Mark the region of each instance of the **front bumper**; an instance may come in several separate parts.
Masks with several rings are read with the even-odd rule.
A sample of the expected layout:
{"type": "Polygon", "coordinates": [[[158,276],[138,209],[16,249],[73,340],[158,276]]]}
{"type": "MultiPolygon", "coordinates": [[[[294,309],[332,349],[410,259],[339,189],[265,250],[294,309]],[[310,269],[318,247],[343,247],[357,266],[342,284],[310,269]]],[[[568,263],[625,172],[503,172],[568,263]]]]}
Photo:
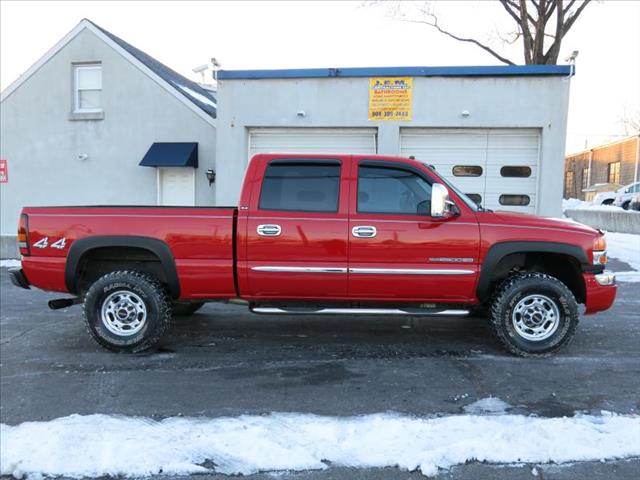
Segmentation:
{"type": "Polygon", "coordinates": [[[14,267],[9,269],[10,279],[13,284],[18,287],[26,289],[31,289],[28,281],[21,268],[14,267]]]}
{"type": "Polygon", "coordinates": [[[606,310],[611,307],[615,300],[617,289],[615,282],[615,274],[609,271],[605,271],[598,274],[583,273],[583,277],[586,289],[586,309],[585,314],[592,314],[601,311],[606,310]]]}

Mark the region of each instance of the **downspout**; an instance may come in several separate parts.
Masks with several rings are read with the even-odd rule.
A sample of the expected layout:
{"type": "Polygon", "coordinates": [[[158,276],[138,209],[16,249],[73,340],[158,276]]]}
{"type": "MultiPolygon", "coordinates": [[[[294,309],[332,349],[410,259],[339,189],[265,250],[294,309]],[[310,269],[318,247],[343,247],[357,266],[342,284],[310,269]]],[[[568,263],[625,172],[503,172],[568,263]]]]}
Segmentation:
{"type": "Polygon", "coordinates": [[[638,172],[639,174],[640,153],[640,134],[638,134],[636,138],[636,154],[635,163],[634,176],[634,180],[635,182],[639,181],[638,172]]]}

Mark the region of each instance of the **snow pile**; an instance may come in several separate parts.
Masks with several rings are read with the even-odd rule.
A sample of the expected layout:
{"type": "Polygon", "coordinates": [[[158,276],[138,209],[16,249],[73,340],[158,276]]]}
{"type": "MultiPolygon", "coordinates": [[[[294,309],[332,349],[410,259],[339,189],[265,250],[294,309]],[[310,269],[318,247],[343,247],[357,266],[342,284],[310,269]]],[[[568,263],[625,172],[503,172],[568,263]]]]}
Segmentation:
{"type": "Polygon", "coordinates": [[[541,418],[518,415],[499,415],[491,416],[463,415],[434,418],[419,418],[393,414],[378,414],[356,417],[326,417],[313,415],[276,413],[265,416],[245,416],[209,419],[203,418],[170,418],[160,421],[142,418],[100,415],[74,415],[45,422],[29,422],[14,426],[0,425],[0,475],[37,475],[78,477],[118,476],[137,477],[158,474],[172,475],[201,473],[250,474],[262,471],[296,471],[326,468],[330,465],[365,468],[396,467],[407,470],[419,470],[426,475],[434,475],[441,469],[475,460],[496,463],[556,463],[640,456],[640,417],[609,414],[604,411],[602,416],[579,415],[569,418],[541,418]]]}
{"type": "Polygon", "coordinates": [[[640,282],[640,235],[623,233],[608,232],[604,235],[607,242],[607,253],[609,257],[614,258],[629,264],[634,271],[622,272],[616,272],[616,277],[618,281],[640,282]]]}
{"type": "Polygon", "coordinates": [[[617,210],[621,211],[624,210],[620,207],[612,205],[597,205],[590,202],[580,200],[573,198],[568,199],[562,199],[562,209],[564,213],[568,209],[580,210],[603,211],[613,211],[617,210]]]}
{"type": "Polygon", "coordinates": [[[19,267],[21,266],[21,262],[20,260],[10,259],[2,259],[4,260],[0,260],[0,268],[8,268],[19,267]]]}
{"type": "Polygon", "coordinates": [[[176,83],[174,84],[189,96],[203,103],[213,107],[217,107],[216,103],[213,99],[206,96],[186,86],[181,84],[176,83]]]}

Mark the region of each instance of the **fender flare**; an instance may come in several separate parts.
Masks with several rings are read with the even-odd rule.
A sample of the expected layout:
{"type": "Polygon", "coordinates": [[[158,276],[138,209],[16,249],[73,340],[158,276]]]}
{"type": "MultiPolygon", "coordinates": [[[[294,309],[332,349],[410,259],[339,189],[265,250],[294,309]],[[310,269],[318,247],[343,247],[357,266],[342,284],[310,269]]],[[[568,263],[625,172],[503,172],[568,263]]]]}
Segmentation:
{"type": "Polygon", "coordinates": [[[65,270],[65,283],[69,292],[77,294],[77,271],[80,260],[86,253],[97,248],[112,247],[131,247],[143,249],[151,252],[156,255],[159,259],[166,276],[170,295],[174,298],[179,298],[180,292],[180,285],[174,258],[168,245],[163,241],[155,238],[138,236],[94,236],[79,239],[73,242],[68,252],[65,270]]]}
{"type": "Polygon", "coordinates": [[[583,267],[589,265],[589,261],[586,253],[581,247],[575,245],[556,242],[536,241],[510,241],[497,243],[491,246],[483,261],[476,291],[478,299],[483,300],[487,298],[493,271],[502,259],[508,255],[516,253],[550,253],[563,254],[572,257],[583,267]]]}

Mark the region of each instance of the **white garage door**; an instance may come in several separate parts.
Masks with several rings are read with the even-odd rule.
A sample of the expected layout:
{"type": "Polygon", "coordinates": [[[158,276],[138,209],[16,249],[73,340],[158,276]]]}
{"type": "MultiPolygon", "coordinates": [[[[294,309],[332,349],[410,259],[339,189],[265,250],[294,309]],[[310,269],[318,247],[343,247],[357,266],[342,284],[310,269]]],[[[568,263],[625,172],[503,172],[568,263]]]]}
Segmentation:
{"type": "Polygon", "coordinates": [[[249,131],[249,158],[258,153],[335,153],[358,154],[375,154],[377,150],[376,129],[320,128],[289,128],[285,129],[269,128],[256,128],[249,131]]]}
{"type": "Polygon", "coordinates": [[[538,162],[539,158],[540,135],[537,129],[428,129],[406,128],[401,130],[401,156],[413,156],[417,159],[435,165],[437,172],[487,208],[495,210],[509,210],[535,214],[537,205],[538,162]]]}
{"type": "Polygon", "coordinates": [[[195,169],[188,167],[162,167],[158,169],[158,204],[164,206],[191,206],[195,205],[195,169]]]}

